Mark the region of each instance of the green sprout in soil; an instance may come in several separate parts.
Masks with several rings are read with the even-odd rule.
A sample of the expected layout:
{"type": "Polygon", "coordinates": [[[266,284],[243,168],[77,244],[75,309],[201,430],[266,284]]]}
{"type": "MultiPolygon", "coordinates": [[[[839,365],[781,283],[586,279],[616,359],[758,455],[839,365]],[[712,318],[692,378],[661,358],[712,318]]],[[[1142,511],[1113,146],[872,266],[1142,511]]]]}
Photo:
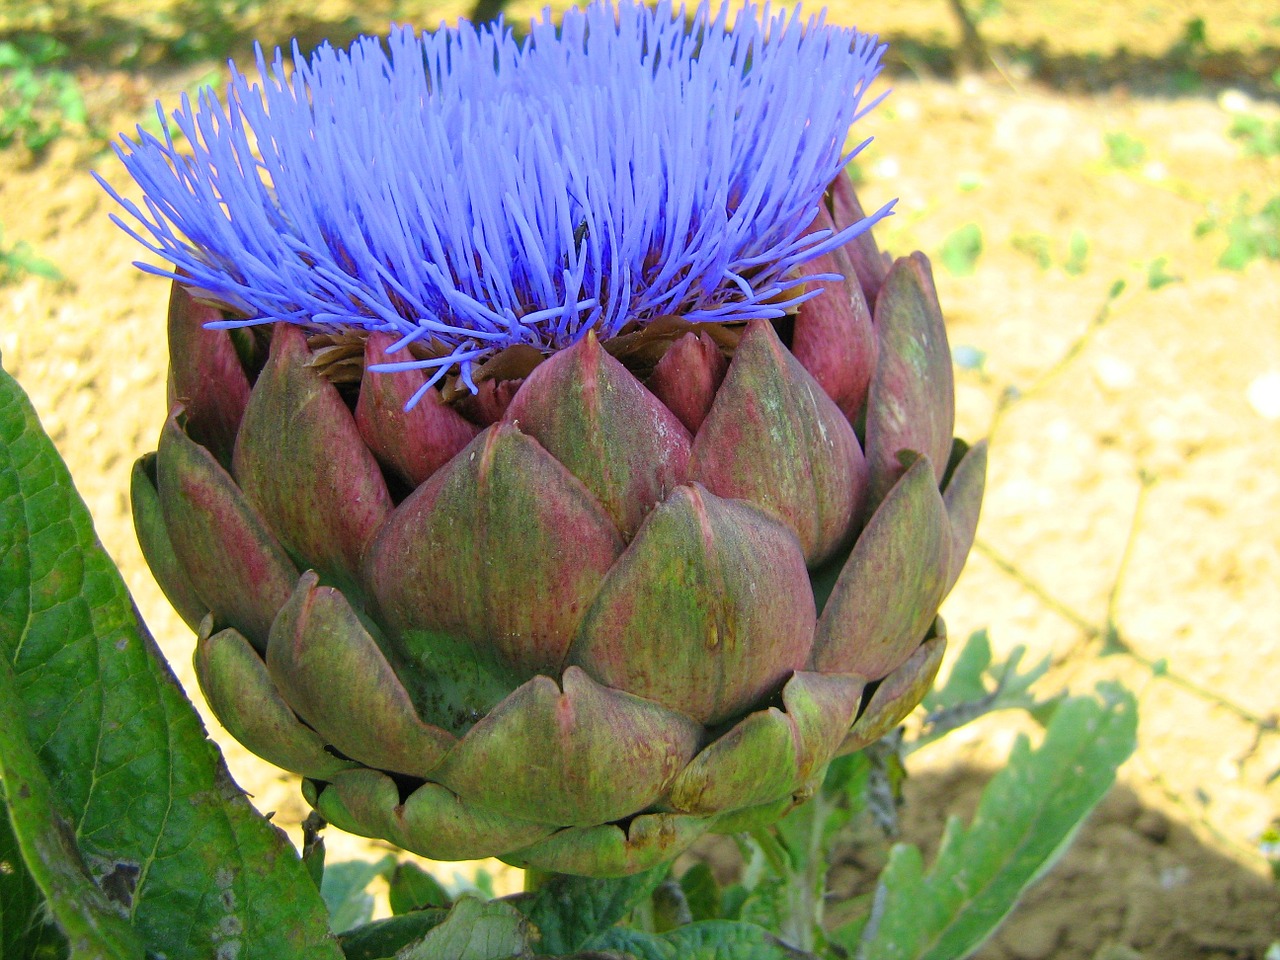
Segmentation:
{"type": "Polygon", "coordinates": [[[6,246],[3,241],[3,228],[0,226],[0,287],[20,282],[27,274],[55,281],[63,280],[63,276],[56,266],[51,262],[34,254],[30,245],[24,241],[19,241],[10,246],[6,246]]]}
{"type": "Polygon", "coordinates": [[[1048,270],[1052,265],[1051,241],[1049,237],[1041,233],[1033,233],[1031,234],[1019,234],[1012,237],[1011,244],[1014,250],[1027,256],[1033,260],[1042,271],[1048,270]]]}
{"type": "Polygon", "coordinates": [[[977,260],[983,249],[982,229],[976,224],[970,223],[959,228],[948,236],[944,241],[940,252],[942,263],[951,274],[958,277],[970,276],[975,272],[977,260]]]}
{"type": "Polygon", "coordinates": [[[1248,114],[1236,114],[1227,134],[1233,139],[1240,141],[1245,155],[1266,158],[1280,156],[1280,120],[1274,120],[1269,123],[1259,116],[1248,114]]]}
{"type": "Polygon", "coordinates": [[[20,144],[33,153],[39,153],[61,136],[86,126],[87,114],[79,85],[71,73],[53,66],[65,58],[68,49],[51,36],[33,35],[0,43],[0,149],[20,144]]]}
{"type": "Polygon", "coordinates": [[[1145,143],[1139,139],[1123,131],[1116,131],[1105,135],[1104,140],[1107,153],[1107,162],[1112,166],[1118,169],[1132,169],[1141,165],[1147,157],[1147,149],[1145,143]]]}
{"type": "Polygon", "coordinates": [[[1214,212],[1196,225],[1195,236],[1201,236],[1220,230],[1226,233],[1227,246],[1219,258],[1218,266],[1233,270],[1242,270],[1255,259],[1280,260],[1280,195],[1273,196],[1257,209],[1252,209],[1251,196],[1242,193],[1236,199],[1233,210],[1228,218],[1214,212]]]}
{"type": "Polygon", "coordinates": [[[1086,269],[1089,250],[1089,244],[1087,238],[1083,232],[1077,229],[1072,232],[1068,244],[1068,257],[1063,266],[1064,271],[1070,276],[1078,276],[1084,273],[1086,269]]]}
{"type": "Polygon", "coordinates": [[[1147,289],[1156,290],[1168,285],[1182,282],[1183,277],[1167,272],[1168,257],[1159,257],[1149,263],[1147,269],[1147,289]]]}

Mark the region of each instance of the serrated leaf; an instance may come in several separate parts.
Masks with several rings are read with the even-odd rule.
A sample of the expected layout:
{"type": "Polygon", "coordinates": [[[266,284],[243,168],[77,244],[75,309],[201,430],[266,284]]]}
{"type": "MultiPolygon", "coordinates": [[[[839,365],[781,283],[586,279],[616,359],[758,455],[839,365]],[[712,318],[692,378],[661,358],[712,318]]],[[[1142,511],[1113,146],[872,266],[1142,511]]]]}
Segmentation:
{"type": "Polygon", "coordinates": [[[945,684],[926,695],[923,703],[928,711],[923,731],[908,746],[909,753],[988,713],[1008,709],[1024,709],[1039,717],[1045,708],[1052,709],[1052,701],[1040,702],[1030,692],[1030,687],[1047,672],[1051,661],[1048,656],[1020,673],[1021,662],[1026,652],[1026,646],[1015,647],[1003,662],[993,664],[988,633],[983,630],[970,635],[945,684]]]}
{"type": "Polygon", "coordinates": [[[662,865],[631,876],[612,879],[590,879],[565,875],[552,875],[532,895],[513,899],[512,904],[537,927],[541,934],[538,950],[547,954],[569,953],[579,948],[593,935],[611,926],[624,916],[638,903],[649,896],[666,875],[670,865],[662,865]]]}
{"type": "Polygon", "coordinates": [[[1136,741],[1136,702],[1132,694],[1116,686],[1099,687],[1100,697],[1076,697],[1063,700],[1054,712],[1039,750],[1032,750],[1026,737],[1018,738],[1007,765],[998,772],[984,790],[972,823],[966,828],[956,818],[949,822],[935,864],[926,872],[917,847],[897,845],[881,878],[858,954],[859,960],[958,960],[969,955],[997,928],[1027,887],[1056,861],[1085,819],[1114,783],[1116,770],[1133,751],[1136,741]]]}
{"type": "Polygon", "coordinates": [[[397,960],[512,960],[531,956],[528,939],[528,920],[511,905],[500,901],[485,901],[465,895],[452,908],[445,920],[419,941],[397,954],[397,960]]]}
{"type": "Polygon", "coordinates": [[[638,960],[816,960],[813,955],[789,947],[762,927],[750,923],[716,920],[690,924],[659,936],[623,928],[613,928],[593,938],[587,945],[592,950],[615,950],[633,955],[638,960]]]}
{"type": "Polygon", "coordinates": [[[926,695],[921,704],[930,712],[951,708],[965,702],[979,700],[990,692],[982,680],[992,662],[992,653],[988,631],[984,629],[971,634],[954,662],[945,684],[937,686],[926,695]]]}
{"type": "Polygon", "coordinates": [[[448,893],[435,877],[414,863],[404,862],[397,866],[389,881],[389,901],[392,912],[397,915],[428,908],[448,908],[451,904],[451,899],[448,893]]]}
{"type": "MultiPolygon", "coordinates": [[[[0,765],[8,790],[15,835],[54,916],[74,941],[88,926],[93,891],[112,898],[117,922],[130,925],[136,943],[171,960],[238,951],[239,960],[340,957],[325,928],[323,904],[286,838],[256,813],[232,781],[136,613],[117,570],[95,538],[90,517],[65,468],[16,382],[0,370],[0,681],[12,688],[0,694],[6,717],[0,720],[0,765]],[[27,803],[22,785],[29,791],[47,788],[47,803],[27,803]]],[[[101,949],[103,956],[141,956],[114,932],[117,949],[101,949]]]]}
{"type": "Polygon", "coordinates": [[[329,915],[329,926],[333,933],[337,934],[371,921],[374,905],[374,896],[366,890],[376,877],[389,877],[396,866],[395,856],[388,855],[376,861],[354,860],[327,863],[323,873],[320,890],[329,915]]]}

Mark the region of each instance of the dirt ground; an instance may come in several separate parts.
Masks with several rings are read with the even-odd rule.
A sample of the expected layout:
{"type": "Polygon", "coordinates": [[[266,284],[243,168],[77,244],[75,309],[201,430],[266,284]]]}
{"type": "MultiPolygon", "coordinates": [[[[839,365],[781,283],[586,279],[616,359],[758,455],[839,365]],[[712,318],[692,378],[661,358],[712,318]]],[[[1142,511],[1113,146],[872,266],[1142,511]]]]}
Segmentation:
{"type": "MultiPolygon", "coordinates": [[[[1280,898],[1259,844],[1280,808],[1280,261],[1258,257],[1237,271],[1218,265],[1238,203],[1251,212],[1280,192],[1280,155],[1253,156],[1229,133],[1239,113],[1279,125],[1280,11],[1270,2],[1003,3],[981,24],[996,60],[983,74],[940,80],[957,32],[942,0],[895,5],[837,5],[833,17],[899,39],[893,95],[858,131],[877,138],[859,160],[864,206],[899,197],[898,215],[880,232],[881,246],[902,253],[919,246],[933,257],[952,344],[966,363],[957,373],[959,434],[992,437],[989,482],[977,549],[943,612],[956,638],[986,626],[999,652],[1023,644],[1055,663],[1040,689],[1085,691],[1101,678],[1120,678],[1140,695],[1140,748],[1072,850],[1031,893],[980,956],[989,960],[1261,959],[1280,934],[1280,898]],[[982,242],[970,275],[955,275],[939,263],[949,238],[974,223],[982,242]],[[1187,22],[1198,13],[1208,26],[1204,43],[1189,42],[1187,22]],[[1114,280],[1128,284],[1098,324],[1114,280]]],[[[128,475],[135,457],[153,448],[163,414],[165,284],[130,267],[141,251],[107,220],[113,205],[86,173],[95,168],[131,197],[138,194],[104,146],[106,134],[130,127],[217,67],[144,65],[175,22],[162,2],[80,4],[103,18],[143,8],[160,24],[131,47],[74,63],[90,111],[91,131],[59,139],[38,159],[19,148],[0,150],[0,218],[5,246],[23,240],[67,277],[62,283],[27,277],[0,288],[0,356],[31,395],[149,624],[202,711],[190,664],[192,636],[165,602],[142,561],[128,515],[128,475]]],[[[1021,724],[997,715],[912,756],[905,811],[906,836],[932,849],[948,813],[967,814],[1021,724]]],[[[395,17],[430,23],[457,10],[371,1],[356,18],[345,4],[275,4],[259,25],[271,39],[292,28],[337,35],[395,17]]],[[[292,779],[251,758],[209,721],[238,781],[292,832],[306,811],[292,779]]],[[[100,39],[103,31],[50,3],[0,13],[0,32],[23,26],[100,39]]],[[[339,858],[367,849],[354,840],[330,844],[339,858]]],[[[500,891],[520,882],[516,872],[498,867],[500,891]]]]}

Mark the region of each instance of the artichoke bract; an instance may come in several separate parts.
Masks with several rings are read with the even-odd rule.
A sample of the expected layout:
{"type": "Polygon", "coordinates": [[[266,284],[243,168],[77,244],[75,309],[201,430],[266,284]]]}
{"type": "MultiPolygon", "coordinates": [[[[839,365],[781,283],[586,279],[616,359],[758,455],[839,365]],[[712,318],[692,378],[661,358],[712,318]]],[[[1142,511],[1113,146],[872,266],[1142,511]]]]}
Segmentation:
{"type": "Polygon", "coordinates": [[[119,152],[150,198],[147,211],[125,204],[173,268],[169,310],[170,408],[157,449],[134,467],[132,503],[142,551],[169,600],[198,635],[195,669],[209,706],[233,736],[266,760],[302,776],[305,797],[332,824],[440,860],[492,857],[546,871],[616,877],[671,859],[701,835],[769,824],[811,794],[832,757],[865,747],[897,725],[929,689],[946,644],[938,609],[973,544],[985,473],[985,448],[953,440],[953,379],[944,325],[927,258],[881,254],[850,183],[842,144],[882,52],[872,39],[815,21],[735,19],[599,4],[535,26],[523,45],[496,29],[394,34],[391,57],[374,41],[340,54],[324,48],[290,75],[261,61],[262,86],[235,79],[224,105],[209,92],[174,116],[195,155],[145,133],[119,152]],[[581,119],[609,106],[609,142],[582,138],[581,119]],[[483,144],[507,144],[484,171],[471,166],[483,144]],[[435,145],[418,168],[403,159],[408,142],[435,145]]]}

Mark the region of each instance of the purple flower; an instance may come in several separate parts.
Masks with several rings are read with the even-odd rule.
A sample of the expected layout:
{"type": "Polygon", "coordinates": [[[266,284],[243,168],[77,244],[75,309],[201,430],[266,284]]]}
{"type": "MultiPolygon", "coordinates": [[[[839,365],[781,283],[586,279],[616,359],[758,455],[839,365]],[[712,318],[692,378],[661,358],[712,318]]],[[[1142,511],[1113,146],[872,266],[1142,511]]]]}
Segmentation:
{"type": "Polygon", "coordinates": [[[472,389],[472,368],[508,345],[529,344],[548,352],[570,346],[592,329],[605,339],[629,324],[676,313],[693,322],[776,318],[817,292],[797,268],[846,242],[887,213],[890,206],[839,232],[812,228],[825,189],[851,157],[843,147],[851,124],[874,105],[862,103],[885,49],[874,38],[793,14],[744,7],[733,22],[704,3],[690,19],[666,2],[652,9],[626,1],[567,11],[559,27],[546,14],[520,42],[506,28],[461,26],[424,35],[399,27],[385,40],[362,37],[346,52],[323,46],[307,61],[294,46],[292,73],[279,50],[269,65],[259,51],[256,83],[235,70],[224,100],[206,87],[193,103],[185,95],[171,122],[190,144],[178,147],[162,111],[163,139],[139,130],[115,149],[145,193],[145,211],[106,187],[137,223],[116,222],[175,270],[139,264],[146,271],[177,279],[237,317],[215,327],[286,321],[314,329],[374,328],[399,337],[395,350],[417,340],[428,357],[383,365],[433,368],[432,383],[452,370],[472,389]]]}

